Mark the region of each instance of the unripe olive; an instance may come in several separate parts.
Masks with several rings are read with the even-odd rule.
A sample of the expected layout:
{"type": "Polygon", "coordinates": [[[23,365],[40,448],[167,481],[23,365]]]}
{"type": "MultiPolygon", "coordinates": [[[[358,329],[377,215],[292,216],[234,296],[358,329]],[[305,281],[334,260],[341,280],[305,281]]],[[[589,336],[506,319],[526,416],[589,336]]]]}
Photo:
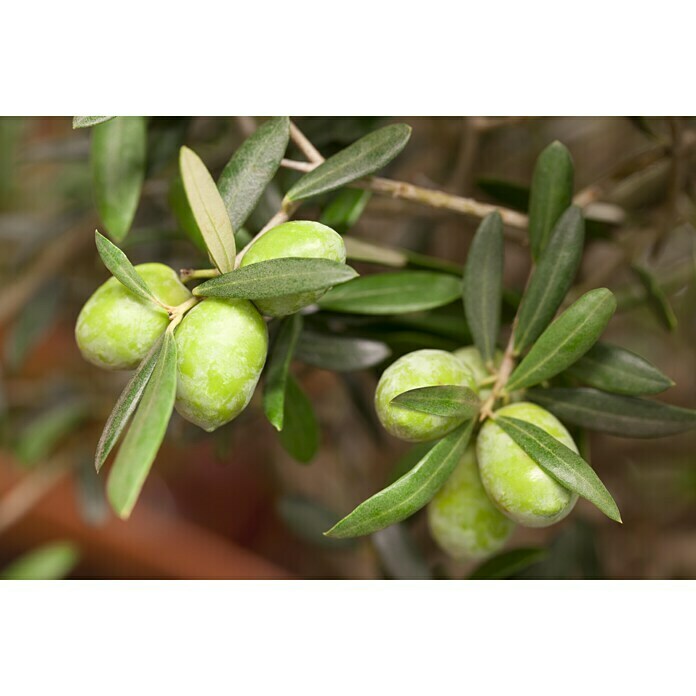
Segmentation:
{"type": "MultiPolygon", "coordinates": [[[[477,440],[477,455],[482,482],[489,496],[502,512],[519,524],[529,527],[545,527],[561,520],[571,512],[577,500],[577,495],[561,485],[545,472],[492,420],[488,420],[480,430],[477,440]]],[[[507,416],[528,422],[540,428],[577,453],[578,449],[567,430],[554,415],[534,404],[523,401],[500,408],[495,415],[507,416]]]]}
{"type": "Polygon", "coordinates": [[[482,559],[500,550],[510,536],[515,524],[499,511],[489,498],[481,482],[474,446],[468,448],[451,476],[429,504],[427,509],[429,526],[434,540],[448,555],[457,560],[474,559],[482,559]]]}
{"type": "MultiPolygon", "coordinates": [[[[291,221],[280,225],[270,230],[259,238],[248,250],[242,258],[241,265],[243,267],[262,261],[289,257],[304,258],[322,258],[344,263],[346,259],[345,245],[341,236],[330,228],[320,223],[311,221],[291,221]]],[[[269,316],[278,317],[295,313],[300,309],[317,301],[328,290],[320,290],[273,298],[256,300],[255,304],[262,313],[269,316]]]]}
{"type": "MultiPolygon", "coordinates": [[[[471,370],[477,385],[486,380],[490,379],[492,375],[488,370],[479,351],[474,345],[458,348],[453,354],[471,370]]],[[[483,401],[490,395],[491,387],[487,386],[483,388],[478,387],[479,395],[483,401]]],[[[496,350],[494,357],[494,366],[499,368],[503,355],[500,350],[496,350]]]]}
{"type": "Polygon", "coordinates": [[[460,385],[475,389],[475,383],[469,369],[451,353],[440,350],[424,349],[415,351],[401,357],[385,370],[378,383],[375,395],[375,406],[379,419],[387,431],[398,438],[412,442],[420,442],[442,437],[463,422],[463,418],[437,416],[410,410],[389,402],[396,396],[406,391],[420,387],[444,385],[460,385]]]}
{"type": "Polygon", "coordinates": [[[249,404],[267,357],[268,336],[265,322],[252,303],[246,300],[227,300],[208,298],[198,304],[185,315],[175,334],[177,346],[177,382],[176,409],[185,418],[209,432],[234,419],[249,404]]]}
{"type": "MultiPolygon", "coordinates": [[[[78,347],[86,360],[104,369],[132,369],[137,367],[169,323],[167,312],[157,305],[132,293],[113,276],[99,287],[87,301],[77,319],[75,334],[78,347]]],[[[134,267],[156,297],[164,303],[173,306],[179,305],[191,297],[190,291],[181,284],[175,271],[168,266],[158,263],[146,263],[134,267]]]]}

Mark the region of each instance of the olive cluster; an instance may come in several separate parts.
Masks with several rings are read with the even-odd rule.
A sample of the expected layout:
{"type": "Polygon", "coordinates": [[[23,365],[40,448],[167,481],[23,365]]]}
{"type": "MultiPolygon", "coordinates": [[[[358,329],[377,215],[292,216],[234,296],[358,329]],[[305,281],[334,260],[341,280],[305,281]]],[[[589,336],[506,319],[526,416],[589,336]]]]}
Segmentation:
{"type": "MultiPolygon", "coordinates": [[[[546,527],[566,517],[574,507],[578,496],[561,485],[536,464],[492,419],[487,419],[479,430],[475,444],[468,447],[453,473],[428,506],[428,519],[433,538],[446,553],[456,559],[484,558],[499,550],[510,536],[515,523],[530,527],[546,527]]],[[[484,401],[490,392],[491,376],[475,346],[468,346],[452,353],[428,349],[414,351],[395,361],[380,377],[375,396],[375,405],[380,421],[389,433],[408,442],[423,442],[442,437],[460,425],[464,418],[448,417],[410,410],[391,401],[399,394],[417,388],[444,385],[459,385],[475,390],[484,401]]],[[[512,401],[498,410],[495,415],[507,415],[536,425],[576,452],[577,448],[566,428],[549,412],[534,404],[515,400],[513,394],[512,401]]],[[[495,359],[498,365],[503,356],[498,353],[495,359]]]]}
{"type": "MultiPolygon", "coordinates": [[[[255,301],[236,299],[205,298],[199,301],[186,313],[174,332],[177,345],[177,390],[175,408],[185,418],[209,432],[236,418],[249,404],[266,361],[268,346],[268,331],[262,315],[279,317],[291,314],[317,301],[326,290],[255,301]]],[[[112,277],[96,290],[81,310],[76,323],[76,341],[84,357],[101,368],[113,370],[129,370],[137,367],[169,325],[170,317],[167,310],[137,296],[112,277]]],[[[343,263],[346,257],[343,239],[334,230],[317,222],[293,221],[276,226],[257,238],[242,257],[241,266],[279,258],[322,258],[343,263]]],[[[172,268],[159,263],[147,263],[134,267],[161,303],[175,308],[196,302],[172,268]]]]}

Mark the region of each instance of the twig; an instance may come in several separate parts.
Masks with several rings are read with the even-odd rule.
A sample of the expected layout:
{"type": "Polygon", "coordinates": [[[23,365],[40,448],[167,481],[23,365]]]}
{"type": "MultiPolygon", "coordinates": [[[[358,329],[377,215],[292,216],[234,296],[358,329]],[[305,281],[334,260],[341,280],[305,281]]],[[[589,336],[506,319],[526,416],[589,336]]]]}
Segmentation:
{"type": "Polygon", "coordinates": [[[497,374],[497,378],[493,386],[490,394],[486,401],[481,408],[479,419],[480,422],[491,416],[493,407],[505,386],[515,366],[515,352],[514,347],[515,335],[515,331],[517,324],[517,315],[513,321],[512,330],[497,374]]]}
{"type": "Polygon", "coordinates": [[[309,161],[318,165],[324,161],[323,157],[315,147],[292,121],[290,121],[290,136],[293,141],[309,161]]]}
{"type": "MultiPolygon", "coordinates": [[[[527,228],[527,216],[512,210],[432,189],[428,189],[404,182],[378,177],[367,177],[348,184],[349,187],[372,191],[376,193],[423,204],[436,209],[444,209],[464,215],[482,218],[494,211],[499,211],[505,225],[514,229],[507,235],[523,245],[527,243],[526,235],[517,232],[527,228]]],[[[307,172],[311,171],[317,166],[310,163],[300,162],[294,160],[282,159],[281,166],[298,171],[307,172]]]]}

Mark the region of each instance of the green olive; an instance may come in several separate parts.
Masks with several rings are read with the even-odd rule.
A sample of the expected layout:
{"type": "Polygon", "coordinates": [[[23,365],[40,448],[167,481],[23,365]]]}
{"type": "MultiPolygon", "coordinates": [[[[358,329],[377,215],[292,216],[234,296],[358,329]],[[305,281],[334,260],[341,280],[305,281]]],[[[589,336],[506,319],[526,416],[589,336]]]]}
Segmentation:
{"type": "Polygon", "coordinates": [[[474,446],[468,448],[451,476],[429,504],[427,509],[429,526],[434,540],[448,555],[456,560],[483,559],[499,551],[503,546],[514,528],[514,523],[499,511],[489,498],[481,482],[474,446]]]}
{"type": "MultiPolygon", "coordinates": [[[[75,334],[78,347],[86,360],[104,369],[132,369],[137,367],[169,323],[167,312],[155,304],[132,293],[113,276],[99,287],[87,301],[77,319],[75,334]]],[[[171,267],[158,263],[148,263],[135,266],[136,270],[157,298],[166,304],[176,306],[190,298],[191,294],[180,282],[176,273],[171,267]]]]}
{"type": "Polygon", "coordinates": [[[442,437],[462,423],[464,419],[460,418],[437,416],[410,410],[390,403],[393,398],[406,391],[420,387],[444,385],[460,385],[475,389],[475,383],[471,371],[451,353],[440,350],[425,349],[412,352],[401,357],[385,370],[378,383],[375,395],[375,406],[379,419],[387,431],[398,438],[412,442],[421,442],[442,437]]]}
{"type": "MultiPolygon", "coordinates": [[[[519,524],[529,527],[546,527],[559,521],[569,514],[577,502],[577,495],[561,485],[545,472],[492,420],[488,420],[480,430],[477,440],[477,454],[482,482],[489,496],[502,512],[519,524]]],[[[512,417],[536,425],[577,453],[577,448],[569,433],[557,418],[537,405],[526,402],[518,402],[499,409],[495,415],[512,417]]]]}
{"type": "Polygon", "coordinates": [[[240,414],[251,400],[267,356],[268,336],[265,322],[252,303],[246,300],[227,300],[208,298],[197,305],[185,315],[175,334],[178,352],[176,409],[185,418],[209,432],[232,420],[240,414]]]}
{"type": "MultiPolygon", "coordinates": [[[[490,394],[492,387],[488,386],[481,388],[480,385],[485,380],[489,380],[492,375],[486,367],[481,354],[475,346],[471,345],[457,349],[452,353],[471,370],[478,388],[480,398],[484,401],[490,394]]],[[[501,351],[497,350],[494,356],[494,367],[498,368],[502,361],[503,355],[501,351]]]]}
{"type": "MultiPolygon", "coordinates": [[[[330,228],[320,223],[311,221],[292,221],[280,225],[270,230],[259,238],[244,255],[241,262],[242,267],[262,261],[289,257],[302,258],[322,258],[344,263],[346,259],[345,245],[341,236],[330,228]]],[[[308,305],[315,303],[328,290],[319,290],[275,298],[256,300],[255,304],[263,314],[274,317],[289,315],[308,305]]]]}

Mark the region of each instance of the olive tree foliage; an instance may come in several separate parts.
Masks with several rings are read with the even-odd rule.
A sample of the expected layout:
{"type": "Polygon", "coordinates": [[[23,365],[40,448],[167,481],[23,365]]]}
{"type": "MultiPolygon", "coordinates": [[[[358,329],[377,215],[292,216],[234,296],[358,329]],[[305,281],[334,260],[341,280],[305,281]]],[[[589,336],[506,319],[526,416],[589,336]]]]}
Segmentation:
{"type": "MultiPolygon", "coordinates": [[[[660,369],[626,348],[600,341],[618,303],[608,288],[587,288],[570,296],[593,220],[587,220],[581,203],[575,205],[572,155],[564,145],[554,141],[539,154],[529,190],[522,191],[524,212],[478,202],[374,176],[407,146],[412,129],[401,122],[378,128],[326,159],[285,116],[266,120],[232,153],[216,182],[201,153],[181,146],[178,179],[172,183],[171,206],[182,228],[211,261],[208,267],[182,269],[181,280],[192,287],[192,295],[178,306],[169,306],[148,287],[119,246],[127,237],[146,175],[147,120],[140,117],[75,117],[74,128],[91,127],[94,196],[105,234],[96,233],[97,250],[107,268],[137,299],[167,313],[169,325],[144,358],[115,404],[97,448],[95,462],[99,471],[120,440],[122,444],[109,473],[108,498],[117,515],[129,517],[164,436],[177,396],[177,334],[202,304],[216,302],[284,305],[284,300],[306,295],[314,299],[292,314],[266,317],[272,343],[260,379],[263,409],[281,444],[299,462],[310,463],[318,447],[318,427],[311,403],[293,375],[291,365],[299,363],[334,371],[383,371],[400,355],[379,330],[409,319],[421,327],[446,327],[446,335],[476,347],[483,371],[475,383],[438,383],[404,388],[384,405],[421,419],[442,419],[453,425],[445,435],[415,447],[409,465],[400,476],[333,525],[323,516],[327,538],[342,539],[374,534],[376,544],[384,544],[383,531],[424,509],[445,485],[484,425],[490,421],[552,480],[574,496],[586,498],[612,520],[622,521],[615,500],[585,458],[533,422],[496,414],[501,407],[518,401],[535,402],[577,432],[596,430],[624,437],[662,437],[685,431],[696,424],[696,412],[649,398],[674,384],[660,369]],[[464,265],[356,238],[349,232],[373,195],[391,195],[481,218],[464,265]],[[288,221],[303,220],[302,205],[319,200],[323,210],[320,223],[342,235],[347,259],[295,251],[290,239],[287,253],[276,251],[254,263],[244,264],[245,255],[288,221]],[[252,238],[244,226],[280,167],[299,173],[283,193],[279,208],[252,238]],[[503,286],[503,269],[508,235],[529,249],[532,270],[520,296],[503,286]],[[305,160],[286,159],[291,139],[305,160]],[[353,261],[369,269],[358,277],[353,261]]],[[[522,550],[493,564],[490,577],[503,577],[507,562],[516,570],[538,559],[537,550],[522,550]]],[[[652,302],[668,311],[648,270],[635,269],[652,302]]]]}

